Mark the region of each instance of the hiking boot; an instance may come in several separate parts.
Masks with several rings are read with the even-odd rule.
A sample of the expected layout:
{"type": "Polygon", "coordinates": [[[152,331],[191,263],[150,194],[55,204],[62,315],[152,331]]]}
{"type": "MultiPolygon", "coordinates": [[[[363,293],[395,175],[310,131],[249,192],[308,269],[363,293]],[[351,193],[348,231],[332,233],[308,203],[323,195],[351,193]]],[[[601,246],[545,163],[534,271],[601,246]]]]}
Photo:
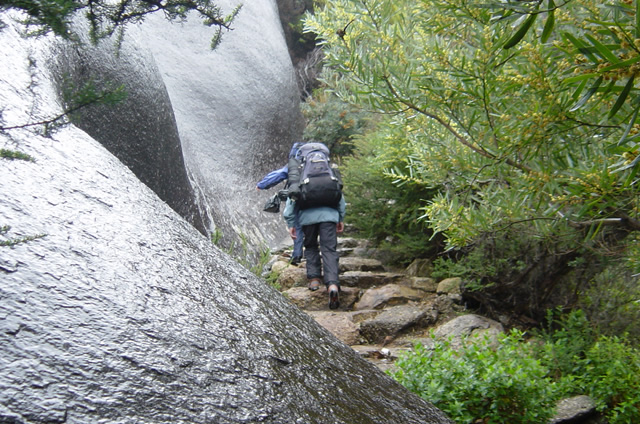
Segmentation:
{"type": "Polygon", "coordinates": [[[302,259],[300,256],[295,256],[290,260],[290,264],[293,265],[297,265],[301,263],[302,259]]]}
{"type": "Polygon", "coordinates": [[[311,279],[308,286],[309,290],[313,291],[317,291],[320,287],[321,285],[321,281],[318,279],[311,279]]]}
{"type": "Polygon", "coordinates": [[[329,308],[333,310],[333,309],[337,309],[340,305],[339,296],[340,287],[336,284],[332,284],[328,286],[329,298],[329,308]]]}

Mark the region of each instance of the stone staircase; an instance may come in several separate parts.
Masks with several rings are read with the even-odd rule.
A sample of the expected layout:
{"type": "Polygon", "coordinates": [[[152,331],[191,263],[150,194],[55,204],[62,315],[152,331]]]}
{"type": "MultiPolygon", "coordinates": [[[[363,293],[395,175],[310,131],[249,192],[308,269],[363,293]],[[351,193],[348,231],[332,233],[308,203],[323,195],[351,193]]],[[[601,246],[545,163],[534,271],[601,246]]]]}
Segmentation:
{"type": "MultiPolygon", "coordinates": [[[[341,305],[337,310],[328,310],[328,294],[323,288],[313,293],[307,289],[305,262],[295,267],[289,264],[290,255],[282,251],[273,258],[270,269],[279,276],[276,282],[285,296],[338,338],[383,371],[392,370],[395,361],[402,352],[410,350],[417,341],[428,347],[433,343],[431,332],[438,339],[447,339],[452,350],[459,348],[469,336],[487,336],[494,339],[505,330],[500,323],[475,314],[464,307],[460,293],[460,279],[450,278],[437,282],[429,277],[430,267],[426,261],[417,260],[404,270],[389,270],[379,261],[372,258],[374,252],[367,248],[367,241],[350,238],[339,238],[340,259],[341,305]]],[[[560,400],[556,416],[546,424],[590,424],[603,422],[595,412],[595,402],[586,395],[560,400]]]]}
{"type": "Polygon", "coordinates": [[[465,310],[461,302],[459,279],[447,279],[438,283],[428,276],[430,268],[428,263],[418,260],[404,270],[389,270],[378,260],[373,258],[366,241],[350,238],[339,238],[340,261],[341,303],[337,310],[328,310],[328,294],[323,288],[314,292],[308,290],[307,285],[305,262],[295,266],[289,264],[289,255],[282,251],[272,263],[271,269],[278,277],[276,282],[283,294],[339,339],[384,370],[391,368],[394,361],[402,351],[410,350],[415,341],[427,341],[429,333],[434,327],[450,320],[465,310]]]}

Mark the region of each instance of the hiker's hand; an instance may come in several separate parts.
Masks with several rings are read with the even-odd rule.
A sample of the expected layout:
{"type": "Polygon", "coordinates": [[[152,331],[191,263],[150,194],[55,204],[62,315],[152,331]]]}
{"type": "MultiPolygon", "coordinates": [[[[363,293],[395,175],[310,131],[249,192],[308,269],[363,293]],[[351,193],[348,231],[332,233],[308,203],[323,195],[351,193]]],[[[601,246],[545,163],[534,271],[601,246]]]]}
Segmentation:
{"type": "Polygon", "coordinates": [[[297,237],[296,231],[295,227],[291,227],[290,229],[289,227],[289,233],[291,237],[291,238],[295,240],[297,237]]]}
{"type": "Polygon", "coordinates": [[[336,229],[337,233],[342,233],[344,230],[344,222],[340,222],[336,224],[336,229]]]}

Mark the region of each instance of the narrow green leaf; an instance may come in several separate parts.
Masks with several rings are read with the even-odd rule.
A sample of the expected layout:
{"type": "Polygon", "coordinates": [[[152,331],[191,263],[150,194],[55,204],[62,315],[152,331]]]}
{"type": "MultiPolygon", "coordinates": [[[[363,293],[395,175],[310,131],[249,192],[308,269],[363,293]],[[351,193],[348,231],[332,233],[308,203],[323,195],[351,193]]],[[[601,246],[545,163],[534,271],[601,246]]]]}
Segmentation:
{"type": "Polygon", "coordinates": [[[567,78],[563,80],[563,83],[567,84],[571,84],[577,82],[579,82],[597,77],[600,74],[596,73],[589,73],[587,74],[578,75],[576,76],[567,78]]]}
{"type": "Polygon", "coordinates": [[[615,80],[611,80],[604,89],[597,90],[604,96],[608,94],[613,91],[618,91],[613,89],[616,88],[616,82],[615,80]]]}
{"type": "Polygon", "coordinates": [[[576,37],[569,33],[565,31],[564,35],[576,48],[590,60],[594,63],[598,64],[599,60],[589,51],[589,47],[581,40],[577,39],[576,37]]]}
{"type": "Polygon", "coordinates": [[[601,84],[603,80],[603,76],[600,76],[578,102],[575,106],[570,109],[572,112],[578,109],[584,105],[597,91],[601,84]]]}
{"type": "Polygon", "coordinates": [[[636,19],[635,32],[635,37],[636,39],[640,38],[640,1],[636,1],[636,6],[635,15],[636,19]]]}
{"type": "Polygon", "coordinates": [[[610,65],[599,70],[602,72],[602,73],[621,68],[627,67],[639,61],[640,61],[640,56],[635,56],[633,58],[618,62],[618,63],[610,65]]]}
{"type": "MultiPolygon", "coordinates": [[[[588,18],[584,20],[586,21],[585,22],[596,24],[604,28],[611,27],[615,27],[620,24],[616,21],[615,20],[609,21],[605,21],[600,19],[592,18],[588,18]]],[[[601,29],[600,31],[606,31],[605,29],[601,29]]]]}
{"type": "Polygon", "coordinates": [[[585,34],[585,36],[593,45],[595,47],[602,58],[607,60],[613,64],[619,63],[620,61],[617,56],[612,53],[611,50],[599,41],[589,34],[585,34]]]}
{"type": "Polygon", "coordinates": [[[583,80],[580,84],[576,90],[573,94],[572,97],[574,101],[578,101],[579,98],[587,83],[587,80],[583,80]]]}
{"type": "Polygon", "coordinates": [[[619,110],[626,100],[633,86],[634,81],[635,77],[632,75],[627,82],[624,88],[620,94],[616,102],[610,112],[608,116],[610,120],[619,110]]]}
{"type": "Polygon", "coordinates": [[[553,30],[555,22],[555,5],[554,0],[549,0],[548,7],[549,11],[547,17],[541,37],[541,41],[546,44],[553,30]]]}
{"type": "Polygon", "coordinates": [[[618,141],[617,146],[620,146],[625,143],[630,132],[634,125],[640,110],[640,105],[635,108],[635,109],[633,114],[628,124],[625,129],[625,131],[620,140],[618,141]]]}
{"type": "Polygon", "coordinates": [[[534,22],[537,17],[537,14],[531,14],[525,21],[522,25],[511,38],[507,41],[503,47],[504,49],[508,49],[513,47],[519,43],[523,38],[526,34],[534,22]]]}
{"type": "Polygon", "coordinates": [[[636,167],[636,166],[640,160],[640,155],[638,155],[632,162],[628,164],[613,170],[610,172],[615,173],[620,172],[628,169],[636,167]]]}
{"type": "Polygon", "coordinates": [[[638,172],[639,167],[635,166],[634,166],[626,179],[623,185],[624,187],[628,187],[632,185],[633,183],[633,181],[638,172]]]}

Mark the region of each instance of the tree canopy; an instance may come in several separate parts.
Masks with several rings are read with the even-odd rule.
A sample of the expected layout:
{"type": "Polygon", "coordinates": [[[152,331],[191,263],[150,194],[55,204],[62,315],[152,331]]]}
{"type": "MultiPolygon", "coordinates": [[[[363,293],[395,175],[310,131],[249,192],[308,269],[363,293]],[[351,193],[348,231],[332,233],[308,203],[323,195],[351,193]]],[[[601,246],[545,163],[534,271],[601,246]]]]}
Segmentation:
{"type": "Polygon", "coordinates": [[[422,216],[437,233],[444,234],[449,248],[462,249],[490,240],[495,248],[497,240],[528,241],[514,257],[510,279],[522,278],[542,256],[561,256],[563,268],[597,251],[599,255],[621,255],[620,242],[631,243],[629,235],[639,231],[637,171],[639,165],[637,112],[640,107],[636,86],[640,48],[637,5],[630,1],[577,0],[557,2],[553,0],[492,2],[468,0],[326,0],[325,7],[306,19],[306,28],[320,37],[325,55],[324,81],[345,100],[388,116],[379,130],[395,134],[387,146],[404,145],[400,164],[385,171],[397,184],[414,185],[436,189],[437,194],[421,203],[422,216]],[[528,255],[527,261],[516,265],[516,259],[528,255]]]}

